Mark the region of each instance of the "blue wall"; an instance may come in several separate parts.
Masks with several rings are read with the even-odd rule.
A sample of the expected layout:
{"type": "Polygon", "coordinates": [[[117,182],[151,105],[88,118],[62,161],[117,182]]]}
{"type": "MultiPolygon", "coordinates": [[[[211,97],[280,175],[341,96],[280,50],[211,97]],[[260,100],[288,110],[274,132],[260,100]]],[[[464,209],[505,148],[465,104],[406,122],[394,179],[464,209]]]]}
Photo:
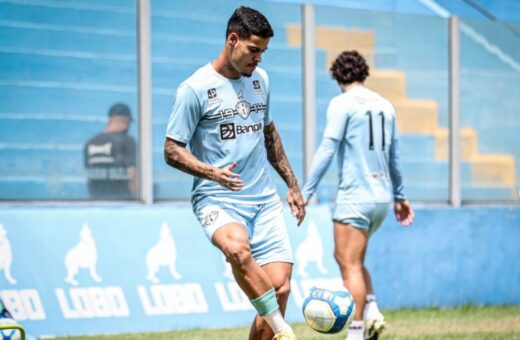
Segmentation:
{"type": "MultiPolygon", "coordinates": [[[[221,255],[208,242],[187,204],[149,207],[136,206],[92,207],[4,207],[0,209],[0,239],[7,232],[0,245],[0,259],[12,259],[7,266],[3,260],[0,272],[0,295],[21,323],[34,335],[51,334],[74,334],[152,331],[201,327],[229,327],[249,324],[254,312],[234,281],[226,275],[227,268],[221,255]],[[91,233],[90,246],[79,246],[83,228],[91,233]],[[96,258],[94,275],[90,273],[84,260],[96,258]],[[166,265],[172,258],[176,272],[171,273],[166,265]],[[156,277],[149,275],[154,263],[158,266],[156,277]],[[173,248],[163,245],[169,240],[175,244],[173,248]],[[4,249],[8,242],[12,251],[4,249]],[[92,247],[97,251],[93,257],[92,247]]],[[[380,231],[372,238],[367,257],[367,266],[372,270],[374,283],[382,309],[390,309],[406,307],[451,306],[466,304],[520,304],[520,208],[426,208],[418,207],[415,224],[409,228],[398,226],[390,214],[380,231]]],[[[289,213],[286,219],[296,257],[290,301],[287,314],[290,321],[302,321],[300,307],[308,289],[315,285],[332,287],[341,284],[337,268],[332,256],[332,232],[329,208],[325,206],[314,206],[309,209],[304,225],[298,229],[289,213]],[[327,271],[319,272],[317,264],[320,259],[327,271]],[[313,235],[313,228],[319,229],[319,236],[313,235]]]]}

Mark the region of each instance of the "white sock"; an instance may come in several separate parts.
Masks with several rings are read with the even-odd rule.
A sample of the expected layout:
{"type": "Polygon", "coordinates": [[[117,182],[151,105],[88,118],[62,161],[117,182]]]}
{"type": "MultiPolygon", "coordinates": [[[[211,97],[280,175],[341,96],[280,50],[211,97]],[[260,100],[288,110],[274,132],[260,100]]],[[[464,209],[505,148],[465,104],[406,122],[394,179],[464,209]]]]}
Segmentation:
{"type": "Polygon", "coordinates": [[[263,317],[271,328],[273,330],[274,334],[276,334],[282,331],[293,333],[293,331],[291,327],[284,319],[279,309],[276,309],[276,310],[267,315],[263,316],[263,317]]]}
{"type": "Polygon", "coordinates": [[[376,302],[376,296],[373,294],[367,294],[366,299],[366,303],[369,303],[373,301],[374,302],[376,302]]]}
{"type": "Polygon", "coordinates": [[[348,331],[348,335],[347,339],[350,340],[363,340],[364,338],[364,322],[361,320],[354,320],[349,327],[348,331]]]}

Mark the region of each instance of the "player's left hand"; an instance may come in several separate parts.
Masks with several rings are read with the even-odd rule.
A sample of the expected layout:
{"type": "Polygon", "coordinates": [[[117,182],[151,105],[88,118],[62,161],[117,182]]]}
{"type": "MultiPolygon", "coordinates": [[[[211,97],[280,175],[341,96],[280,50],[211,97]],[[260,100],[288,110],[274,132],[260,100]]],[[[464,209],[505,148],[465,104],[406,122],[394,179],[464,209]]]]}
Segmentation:
{"type": "Polygon", "coordinates": [[[306,213],[305,208],[305,202],[303,198],[302,194],[298,186],[294,184],[294,186],[289,188],[287,195],[287,199],[291,210],[292,215],[296,217],[297,221],[297,225],[300,226],[304,219],[306,213]]]}

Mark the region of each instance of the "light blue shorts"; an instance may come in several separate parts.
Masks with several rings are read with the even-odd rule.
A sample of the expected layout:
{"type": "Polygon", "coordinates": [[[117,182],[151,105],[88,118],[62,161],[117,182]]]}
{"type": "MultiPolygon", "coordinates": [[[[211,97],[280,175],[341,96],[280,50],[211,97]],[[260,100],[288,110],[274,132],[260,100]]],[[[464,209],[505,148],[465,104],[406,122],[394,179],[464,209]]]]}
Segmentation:
{"type": "Polygon", "coordinates": [[[293,263],[293,259],[292,250],[287,231],[283,215],[283,205],[279,199],[272,202],[258,205],[240,204],[219,201],[218,199],[209,197],[199,201],[193,208],[194,212],[206,235],[211,242],[214,231],[226,224],[234,222],[242,225],[246,228],[253,257],[259,265],[263,265],[274,262],[286,262],[293,263]]]}
{"type": "Polygon", "coordinates": [[[333,216],[333,220],[346,224],[349,224],[357,228],[363,229],[367,231],[369,237],[380,227],[387,215],[391,203],[343,203],[341,204],[336,204],[333,216]]]}

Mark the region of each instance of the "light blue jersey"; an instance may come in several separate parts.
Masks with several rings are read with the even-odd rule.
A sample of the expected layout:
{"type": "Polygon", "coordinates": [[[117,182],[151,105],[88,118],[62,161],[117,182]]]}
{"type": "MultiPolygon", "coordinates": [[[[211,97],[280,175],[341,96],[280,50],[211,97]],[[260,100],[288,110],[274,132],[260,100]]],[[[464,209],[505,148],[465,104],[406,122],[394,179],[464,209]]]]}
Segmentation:
{"type": "Polygon", "coordinates": [[[327,124],[324,134],[324,141],[320,147],[330,158],[321,160],[319,165],[314,163],[309,178],[303,190],[304,198],[308,199],[314,192],[319,181],[332,157],[330,150],[338,149],[339,187],[336,203],[339,205],[349,203],[381,203],[390,202],[394,199],[404,199],[402,179],[399,164],[398,140],[395,111],[391,103],[376,93],[363,86],[355,86],[344,93],[333,98],[329,105],[327,113],[327,124]]]}
{"type": "Polygon", "coordinates": [[[269,174],[267,157],[264,141],[264,127],[272,122],[269,112],[269,86],[267,74],[263,69],[257,67],[250,78],[244,76],[236,80],[226,78],[215,71],[210,63],[199,69],[179,86],[168,124],[166,136],[171,139],[188,144],[191,152],[202,162],[220,168],[237,161],[237,167],[232,171],[239,174],[245,188],[238,191],[231,191],[216,182],[201,178],[195,176],[192,191],[192,200],[194,204],[206,197],[216,197],[222,201],[233,203],[258,204],[279,200],[275,186],[269,174]]]}

